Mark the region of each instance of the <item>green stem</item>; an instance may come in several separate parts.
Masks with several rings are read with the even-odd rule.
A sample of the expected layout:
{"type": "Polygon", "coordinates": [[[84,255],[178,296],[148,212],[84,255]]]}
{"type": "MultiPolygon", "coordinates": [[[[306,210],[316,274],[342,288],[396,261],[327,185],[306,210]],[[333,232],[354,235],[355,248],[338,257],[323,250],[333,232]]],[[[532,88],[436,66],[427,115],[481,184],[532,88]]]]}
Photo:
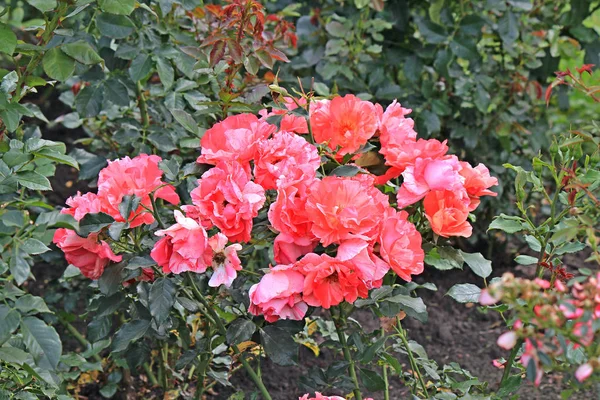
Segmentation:
{"type": "MultiPolygon", "coordinates": [[[[60,317],[60,321],[76,340],[80,342],[83,346],[91,348],[90,344],[82,334],[70,323],[64,319],[60,317]]],[[[101,357],[97,354],[95,354],[92,356],[96,362],[100,362],[102,361],[101,357]]]]}
{"type": "Polygon", "coordinates": [[[511,352],[507,361],[506,361],[504,370],[502,378],[500,384],[500,388],[501,386],[502,388],[506,381],[510,376],[511,369],[517,354],[521,347],[523,343],[523,339],[519,339],[516,344],[513,348],[511,352]]]}
{"type": "Polygon", "coordinates": [[[147,109],[147,105],[145,97],[143,93],[143,89],[140,81],[138,81],[136,86],[136,90],[138,98],[138,104],[142,121],[141,120],[144,130],[150,125],[149,117],[147,109]]]}
{"type": "MultiPolygon", "coordinates": [[[[383,378],[385,386],[384,393],[384,400],[388,400],[390,399],[389,394],[389,386],[388,377],[387,364],[383,364],[382,371],[383,369],[383,378]]],[[[384,329],[382,327],[380,331],[380,336],[383,338],[386,334],[384,329]]]]}
{"type": "MultiPolygon", "coordinates": [[[[68,2],[64,1],[64,2],[61,1],[51,20],[46,23],[46,27],[41,37],[41,40],[38,46],[44,49],[50,40],[61,19],[65,14],[68,8],[68,2]]],[[[26,79],[41,62],[45,53],[41,50],[33,56],[29,62],[25,70],[21,75],[18,80],[15,94],[12,100],[13,103],[17,103],[24,97],[23,88],[24,88],[26,79]]]]}
{"type": "Polygon", "coordinates": [[[429,398],[428,391],[417,363],[411,350],[408,342],[407,335],[406,331],[402,327],[401,322],[399,317],[396,317],[397,328],[396,329],[403,344],[407,352],[408,357],[414,372],[417,374],[419,384],[420,384],[423,391],[426,397],[429,398]]]}
{"type": "Polygon", "coordinates": [[[147,362],[144,362],[142,366],[148,377],[152,386],[159,386],[158,380],[147,362]]]}
{"type": "Polygon", "coordinates": [[[164,223],[163,223],[157,208],[156,205],[155,199],[153,194],[151,193],[149,196],[151,201],[152,207],[152,212],[159,225],[162,228],[160,229],[165,229],[165,227],[164,223]]]}
{"type": "MultiPolygon", "coordinates": [[[[193,292],[198,301],[205,307],[207,312],[215,323],[220,333],[225,338],[227,331],[220,318],[199,290],[190,274],[186,274],[186,280],[190,283],[193,292]]],[[[245,356],[234,343],[230,346],[234,352],[238,356],[241,363],[246,370],[249,376],[257,387],[265,400],[272,400],[272,398],[261,379],[247,361],[245,356]]],[[[361,400],[360,398],[356,400],[361,400]]]]}
{"type": "Polygon", "coordinates": [[[346,340],[345,334],[343,330],[343,324],[345,324],[345,319],[343,311],[340,305],[338,309],[339,313],[339,319],[333,318],[333,319],[340,342],[342,346],[344,357],[349,364],[349,370],[350,376],[354,384],[354,388],[353,390],[355,400],[362,400],[362,396],[356,372],[354,361],[351,356],[350,350],[346,340]]]}

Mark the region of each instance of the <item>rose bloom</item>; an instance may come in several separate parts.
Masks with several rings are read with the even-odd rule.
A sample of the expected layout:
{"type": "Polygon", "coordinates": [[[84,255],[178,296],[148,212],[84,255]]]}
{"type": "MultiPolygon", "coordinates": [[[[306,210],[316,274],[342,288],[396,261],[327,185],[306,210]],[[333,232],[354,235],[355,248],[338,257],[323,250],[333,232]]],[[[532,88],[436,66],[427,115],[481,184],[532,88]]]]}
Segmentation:
{"type": "MultiPolygon", "coordinates": [[[[320,393],[319,392],[315,392],[315,397],[309,397],[309,394],[306,394],[298,399],[299,400],[345,400],[345,398],[338,396],[324,396],[320,393]]],[[[369,399],[364,399],[367,400],[369,399]]]]}
{"type": "MultiPolygon", "coordinates": [[[[308,133],[308,127],[306,119],[301,116],[289,113],[285,110],[272,108],[270,113],[265,109],[259,111],[262,121],[266,121],[269,117],[277,115],[283,115],[279,126],[279,130],[282,131],[294,132],[300,134],[304,134],[308,133]]],[[[283,102],[287,110],[293,110],[298,107],[294,101],[288,97],[283,98],[283,102]]],[[[307,101],[303,98],[297,100],[300,105],[305,105],[307,101]]]]}
{"type": "Polygon", "coordinates": [[[99,279],[105,268],[111,261],[118,262],[122,261],[122,256],[114,254],[109,245],[104,241],[98,240],[98,233],[92,233],[86,238],[80,237],[75,231],[67,229],[61,228],[56,230],[52,241],[64,252],[67,262],[80,269],[83,275],[94,280],[99,279]]]}
{"type": "Polygon", "coordinates": [[[161,160],[160,156],[141,154],[133,158],[126,157],[109,162],[108,166],[100,171],[98,181],[98,194],[107,208],[106,212],[119,222],[126,222],[118,210],[124,196],[135,195],[141,199],[140,204],[136,210],[132,212],[128,219],[131,228],[144,224],[150,224],[154,222],[154,218],[151,212],[147,212],[145,208],[153,209],[149,195],[153,192],[155,198],[164,200],[172,204],[179,204],[179,198],[173,186],[165,184],[162,180],[163,171],[159,169],[158,164],[161,160]]]}
{"type": "Polygon", "coordinates": [[[237,271],[242,270],[241,262],[236,252],[242,250],[241,244],[234,244],[227,246],[228,238],[220,232],[208,239],[207,257],[213,268],[213,273],[209,281],[208,285],[212,287],[217,287],[223,285],[230,287],[237,275],[237,271]]]}
{"type": "Polygon", "coordinates": [[[404,180],[397,193],[397,203],[399,208],[403,208],[415,203],[420,200],[431,190],[438,190],[457,191],[463,189],[464,178],[459,173],[461,166],[460,162],[456,156],[447,156],[440,159],[426,159],[418,158],[413,165],[407,166],[402,175],[404,180]]]}
{"type": "Polygon", "coordinates": [[[407,220],[408,215],[405,211],[397,212],[392,209],[389,216],[384,218],[379,239],[380,246],[379,251],[381,256],[402,279],[409,282],[411,281],[411,275],[417,275],[423,272],[424,268],[424,252],[421,246],[422,242],[421,236],[413,224],[407,220]]]}
{"type": "Polygon", "coordinates": [[[88,213],[93,213],[106,212],[108,208],[102,198],[98,197],[97,194],[89,192],[82,195],[79,191],[77,194],[67,199],[66,204],[71,208],[63,208],[60,213],[72,215],[78,222],[88,213]]]}
{"type": "Polygon", "coordinates": [[[472,227],[467,221],[469,213],[468,205],[470,204],[469,198],[464,189],[462,192],[440,191],[432,191],[427,194],[423,202],[426,216],[430,223],[433,232],[443,237],[457,236],[470,237],[472,233],[472,227]]]}
{"type": "Polygon", "coordinates": [[[264,315],[265,320],[272,323],[280,319],[302,320],[308,308],[307,304],[302,299],[302,293],[304,282],[304,276],[289,265],[279,265],[271,268],[269,273],[265,274],[258,283],[252,286],[249,291],[250,303],[249,311],[254,315],[264,315]]]}
{"type": "Polygon", "coordinates": [[[250,181],[250,176],[238,162],[226,163],[221,161],[217,166],[204,173],[198,181],[198,187],[190,192],[192,200],[202,218],[209,219],[231,242],[246,242],[251,239],[252,219],[257,216],[260,209],[266,200],[264,190],[260,185],[250,181]]]}
{"type": "Polygon", "coordinates": [[[190,271],[200,273],[205,272],[207,268],[207,264],[205,260],[205,253],[207,249],[208,243],[207,233],[201,225],[193,219],[184,217],[180,211],[175,211],[174,214],[177,223],[166,229],[162,230],[158,230],[155,234],[164,237],[155,244],[150,255],[163,269],[165,273],[171,273],[179,274],[183,272],[190,271]]]}
{"type": "Polygon", "coordinates": [[[246,113],[228,117],[207,130],[201,140],[201,153],[196,162],[201,163],[216,165],[220,162],[225,161],[237,161],[246,168],[250,168],[248,164],[255,157],[256,147],[260,141],[267,138],[276,130],[275,126],[260,120],[254,115],[246,113]]]}
{"type": "Polygon", "coordinates": [[[258,146],[258,149],[254,165],[254,170],[255,182],[261,185],[265,190],[277,188],[277,180],[282,176],[288,176],[296,169],[302,169],[308,178],[315,178],[315,171],[320,167],[320,158],[316,147],[308,142],[303,138],[293,133],[281,131],[273,135],[273,138],[261,141],[258,146]]]}
{"type": "Polygon", "coordinates": [[[373,252],[373,245],[361,239],[350,239],[343,242],[338,248],[336,258],[341,261],[347,262],[357,270],[368,289],[377,288],[381,286],[383,278],[390,268],[389,264],[378,257],[373,252]]]}
{"type": "Polygon", "coordinates": [[[338,260],[325,254],[319,255],[310,252],[295,264],[295,268],[305,276],[303,294],[303,299],[308,305],[328,309],[332,306],[338,305],[344,300],[352,304],[358,297],[365,298],[368,296],[368,288],[359,272],[351,262],[338,260]]]}
{"type": "Polygon", "coordinates": [[[437,159],[441,158],[447,153],[448,149],[446,141],[442,142],[435,139],[428,139],[430,140],[420,139],[416,140],[402,136],[387,135],[382,132],[380,139],[381,143],[381,148],[380,153],[384,155],[386,163],[390,167],[383,176],[377,178],[377,184],[384,184],[388,181],[401,175],[407,167],[414,164],[417,158],[430,159],[437,159]]]}
{"type": "Polygon", "coordinates": [[[293,237],[285,233],[281,233],[275,238],[273,248],[275,261],[280,264],[292,264],[300,257],[313,251],[317,245],[318,241],[307,237],[293,237]]]}
{"type": "Polygon", "coordinates": [[[376,235],[384,212],[389,205],[387,197],[373,187],[371,178],[362,177],[348,178],[332,176],[328,176],[312,185],[310,192],[306,201],[306,212],[313,222],[312,231],[321,241],[324,246],[355,238],[369,240],[376,235]]]}
{"type": "MultiPolygon", "coordinates": [[[[273,228],[279,232],[294,238],[314,240],[315,236],[312,232],[312,223],[306,210],[306,206],[307,196],[295,185],[289,185],[280,180],[281,184],[277,191],[277,198],[275,202],[271,204],[268,213],[268,218],[273,228]]],[[[312,182],[318,182],[315,178],[312,182]]]]}
{"type": "Polygon", "coordinates": [[[379,124],[377,108],[370,102],[361,100],[355,96],[350,94],[343,97],[336,97],[330,101],[324,100],[315,103],[311,113],[311,125],[315,141],[319,143],[327,143],[328,147],[334,151],[340,146],[337,156],[341,157],[355,152],[369,140],[377,131],[379,124]]]}
{"type": "Polygon", "coordinates": [[[488,168],[481,163],[475,167],[473,167],[467,162],[461,162],[461,169],[459,172],[464,179],[464,186],[471,200],[469,207],[469,211],[475,210],[478,206],[480,202],[479,198],[482,196],[496,196],[498,194],[488,189],[492,186],[497,186],[498,182],[497,178],[491,177],[488,168]]]}

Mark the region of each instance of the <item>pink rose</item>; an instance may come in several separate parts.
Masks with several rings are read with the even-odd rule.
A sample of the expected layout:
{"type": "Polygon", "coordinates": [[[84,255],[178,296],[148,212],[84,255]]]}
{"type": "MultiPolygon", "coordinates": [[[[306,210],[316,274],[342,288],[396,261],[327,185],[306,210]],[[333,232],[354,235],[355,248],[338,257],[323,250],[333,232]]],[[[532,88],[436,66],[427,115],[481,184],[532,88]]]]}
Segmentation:
{"type": "Polygon", "coordinates": [[[306,237],[293,237],[285,233],[280,233],[275,239],[273,247],[275,261],[280,264],[291,264],[297,261],[298,258],[313,251],[317,245],[317,241],[306,237]]]}
{"type": "Polygon", "coordinates": [[[183,272],[190,271],[201,273],[206,271],[207,265],[205,258],[205,254],[208,244],[207,234],[203,227],[193,219],[184,217],[180,211],[175,211],[174,214],[177,223],[166,229],[157,231],[155,235],[165,237],[157,242],[151,252],[151,256],[163,270],[166,273],[171,273],[179,274],[183,272]]]}
{"type": "Polygon", "coordinates": [[[400,175],[409,166],[414,164],[417,158],[429,159],[437,159],[442,157],[447,153],[448,149],[446,141],[440,142],[434,139],[427,140],[423,139],[416,140],[408,134],[398,136],[385,134],[382,130],[381,141],[381,148],[380,153],[384,155],[387,165],[391,167],[385,175],[377,179],[377,184],[383,184],[392,179],[400,175]]]}
{"type": "Polygon", "coordinates": [[[480,202],[479,198],[482,196],[496,196],[498,194],[488,189],[492,186],[498,185],[498,181],[496,177],[491,177],[488,169],[485,165],[480,164],[473,168],[468,162],[461,162],[461,169],[459,172],[464,179],[464,186],[471,200],[469,207],[470,212],[471,211],[475,210],[478,206],[480,202]]]}
{"type": "Polygon", "coordinates": [[[204,173],[198,181],[198,187],[191,191],[191,198],[201,217],[210,220],[225,235],[233,242],[246,242],[251,239],[252,219],[257,216],[260,209],[266,200],[264,190],[260,185],[250,181],[249,175],[238,162],[225,163],[221,161],[217,166],[204,173]]]}
{"type": "Polygon", "coordinates": [[[406,212],[396,212],[391,210],[389,215],[384,219],[379,239],[380,247],[379,251],[382,257],[401,278],[409,282],[412,280],[411,275],[417,275],[423,272],[424,268],[424,252],[421,246],[422,242],[421,236],[413,224],[408,221],[406,212]]]}
{"type": "Polygon", "coordinates": [[[223,285],[230,287],[237,275],[237,271],[242,270],[241,262],[236,252],[242,250],[241,244],[234,244],[227,246],[228,238],[221,233],[217,233],[208,240],[209,247],[207,249],[208,258],[211,262],[213,273],[208,284],[212,287],[216,287],[223,285]]]}
{"type": "Polygon", "coordinates": [[[109,245],[105,242],[98,239],[98,233],[92,233],[86,238],[80,237],[75,231],[67,229],[61,228],[56,230],[52,241],[64,252],[67,262],[80,269],[83,275],[94,280],[99,279],[105,268],[111,261],[118,262],[122,261],[122,256],[115,255],[109,245]]]}
{"type": "Polygon", "coordinates": [[[228,117],[207,130],[201,140],[201,153],[196,162],[201,163],[216,165],[223,161],[227,162],[236,161],[240,163],[244,168],[249,168],[248,163],[255,158],[256,147],[260,141],[269,137],[276,129],[276,127],[258,119],[255,115],[246,113],[228,117]]]}
{"type": "MultiPolygon", "coordinates": [[[[324,396],[320,393],[319,392],[315,392],[315,397],[309,397],[309,394],[306,394],[298,399],[299,400],[345,400],[345,398],[338,396],[324,396]]],[[[364,400],[368,400],[370,399],[366,399],[364,400]]]]}
{"type": "Polygon", "coordinates": [[[86,214],[91,213],[107,212],[108,207],[104,200],[94,193],[89,192],[82,195],[79,191],[77,195],[73,196],[66,200],[66,204],[71,208],[63,208],[60,213],[72,215],[79,222],[86,214]]]}
{"type": "MultiPolygon", "coordinates": [[[[271,204],[268,213],[268,218],[273,228],[279,232],[285,234],[290,237],[300,239],[306,239],[310,241],[314,241],[315,237],[312,231],[312,224],[305,209],[306,201],[306,196],[294,185],[281,184],[277,191],[277,198],[275,202],[271,204]]],[[[314,180],[311,182],[318,182],[314,180]]]]}
{"type": "Polygon", "coordinates": [[[304,282],[304,276],[299,272],[293,269],[291,265],[279,265],[270,269],[270,272],[266,274],[261,278],[260,282],[252,286],[249,291],[250,303],[249,311],[254,315],[263,315],[268,322],[274,322],[280,319],[302,320],[308,308],[307,304],[302,299],[302,293],[304,282]]]}
{"type": "MultiPolygon", "coordinates": [[[[270,113],[265,108],[259,112],[262,120],[266,121],[269,117],[277,115],[283,115],[279,127],[281,132],[282,131],[294,132],[300,134],[304,134],[308,133],[308,128],[306,119],[304,117],[289,113],[285,110],[272,108],[270,113]]],[[[298,107],[294,101],[290,97],[285,97],[283,100],[285,107],[289,110],[293,110],[298,107]]],[[[297,100],[300,105],[305,105],[307,101],[303,98],[297,100]]]]}

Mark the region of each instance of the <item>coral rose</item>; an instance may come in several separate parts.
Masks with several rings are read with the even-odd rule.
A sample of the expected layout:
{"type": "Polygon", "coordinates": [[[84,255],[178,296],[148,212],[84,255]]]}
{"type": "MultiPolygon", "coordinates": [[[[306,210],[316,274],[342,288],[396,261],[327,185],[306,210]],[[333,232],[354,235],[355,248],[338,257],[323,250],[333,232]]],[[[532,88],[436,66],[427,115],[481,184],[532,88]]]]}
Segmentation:
{"type": "Polygon", "coordinates": [[[216,165],[220,162],[225,161],[237,161],[245,168],[249,168],[248,163],[255,157],[256,147],[260,141],[269,137],[276,129],[276,127],[264,121],[258,119],[255,115],[246,113],[228,117],[207,130],[201,140],[201,153],[196,162],[201,163],[216,165]]]}
{"type": "Polygon", "coordinates": [[[67,229],[61,228],[56,230],[52,241],[64,252],[67,262],[80,269],[83,275],[94,280],[99,279],[105,268],[111,261],[118,262],[122,261],[122,256],[114,254],[109,245],[105,242],[98,239],[98,233],[92,233],[86,238],[80,237],[75,231],[67,229]]]}
{"type": "Polygon", "coordinates": [[[389,215],[383,220],[379,241],[380,246],[379,251],[380,255],[400,277],[406,281],[411,282],[411,275],[417,275],[423,272],[424,268],[424,252],[421,246],[422,242],[421,236],[413,224],[407,220],[408,215],[405,211],[397,212],[391,210],[389,215]]]}
{"type": "Polygon", "coordinates": [[[158,156],[142,154],[133,158],[125,157],[121,159],[110,161],[107,167],[100,171],[98,181],[98,194],[107,208],[106,212],[119,222],[125,222],[119,211],[119,207],[124,197],[134,195],[140,198],[140,204],[136,210],[132,211],[128,219],[131,228],[144,224],[150,224],[154,222],[154,216],[145,209],[153,209],[149,195],[154,191],[154,197],[162,199],[172,204],[179,204],[179,198],[173,186],[165,184],[162,180],[163,171],[159,169],[158,164],[162,159],[158,156]]]}
{"type": "Polygon", "coordinates": [[[274,322],[280,319],[302,320],[308,308],[307,304],[303,301],[301,296],[304,284],[304,276],[299,272],[293,269],[291,265],[280,265],[271,268],[269,273],[265,274],[258,283],[252,286],[249,291],[250,303],[249,311],[254,315],[263,315],[268,322],[274,322]]]}
{"type": "Polygon", "coordinates": [[[292,175],[294,170],[301,169],[309,180],[315,177],[315,171],[320,167],[320,158],[316,147],[308,142],[303,138],[293,133],[281,131],[277,133],[270,139],[261,141],[258,146],[258,149],[254,165],[254,172],[255,182],[261,185],[265,190],[277,188],[277,181],[281,176],[286,177],[292,175]]]}
{"type": "MultiPolygon", "coordinates": [[[[281,184],[277,192],[277,200],[271,204],[268,213],[268,218],[274,229],[281,233],[284,233],[293,238],[307,238],[312,241],[316,238],[312,232],[312,223],[305,208],[307,197],[300,192],[297,186],[281,184]]],[[[313,182],[318,182],[314,179],[313,182]]]]}
{"type": "Polygon", "coordinates": [[[498,194],[488,189],[492,186],[498,185],[498,181],[496,177],[491,177],[488,168],[481,163],[475,167],[473,167],[467,162],[461,162],[461,169],[459,172],[464,179],[464,186],[471,200],[469,207],[469,211],[475,210],[478,206],[480,202],[479,198],[482,196],[496,196],[498,194]]]}
{"type": "Polygon", "coordinates": [[[227,246],[228,238],[220,232],[208,239],[207,257],[213,268],[213,273],[208,284],[212,287],[216,287],[223,285],[230,287],[237,275],[237,271],[242,270],[241,262],[236,252],[242,250],[241,244],[234,244],[227,246]]]}
{"type": "Polygon", "coordinates": [[[251,239],[252,219],[257,216],[260,209],[266,200],[264,189],[259,185],[250,181],[249,173],[236,161],[228,163],[221,162],[215,167],[204,173],[198,181],[198,187],[191,191],[192,201],[201,217],[210,220],[225,235],[233,242],[246,242],[251,239]]]}
{"type": "Polygon", "coordinates": [[[426,216],[430,223],[433,232],[443,237],[458,236],[469,237],[472,233],[472,227],[467,221],[469,213],[468,205],[471,203],[465,190],[456,192],[446,191],[432,191],[427,194],[423,202],[426,216]]]}
{"type": "Polygon", "coordinates": [[[381,143],[381,148],[380,153],[383,154],[387,165],[391,167],[382,177],[378,177],[377,184],[384,184],[391,179],[398,177],[402,174],[407,167],[414,164],[417,158],[424,158],[437,159],[442,157],[447,153],[448,149],[446,141],[442,142],[434,139],[427,140],[423,139],[414,140],[406,135],[387,135],[383,129],[380,139],[381,143]]]}
{"type": "Polygon", "coordinates": [[[347,262],[357,270],[368,289],[377,288],[381,286],[383,278],[390,268],[390,265],[378,257],[373,252],[373,245],[361,239],[351,239],[343,242],[338,248],[336,259],[347,262]]]}
{"type": "Polygon", "coordinates": [[[343,97],[336,97],[330,101],[324,100],[315,103],[311,113],[311,125],[315,141],[319,143],[327,143],[328,147],[334,151],[340,146],[337,156],[341,157],[355,152],[369,140],[377,131],[379,124],[378,112],[375,106],[371,103],[349,94],[343,97]]]}
{"type": "MultiPolygon", "coordinates": [[[[270,117],[278,115],[283,115],[279,125],[279,130],[283,131],[294,132],[300,134],[304,134],[308,133],[308,127],[306,119],[301,116],[289,113],[288,111],[280,109],[272,108],[270,113],[265,109],[259,111],[262,120],[266,121],[270,117]]],[[[285,97],[284,102],[285,107],[290,111],[299,108],[291,98],[285,97]]],[[[303,98],[297,100],[300,105],[305,105],[307,101],[303,98]]]]}
{"type": "Polygon", "coordinates": [[[280,264],[292,264],[300,257],[313,251],[317,244],[316,240],[306,237],[294,237],[284,233],[280,233],[275,239],[273,247],[275,261],[280,264]]]}
{"type": "Polygon", "coordinates": [[[325,254],[319,255],[310,252],[295,264],[296,269],[305,276],[303,294],[303,298],[306,303],[311,306],[318,306],[326,309],[339,304],[344,300],[352,304],[358,297],[365,298],[368,296],[368,288],[359,272],[351,262],[343,261],[333,258],[325,254]]]}
{"type": "Polygon", "coordinates": [[[104,200],[94,193],[89,192],[82,195],[79,191],[77,194],[67,199],[66,204],[71,208],[63,208],[60,213],[72,215],[79,222],[86,214],[91,213],[107,212],[108,208],[104,200]]]}
{"type": "MultiPolygon", "coordinates": [[[[315,397],[309,397],[309,394],[306,394],[298,399],[299,400],[345,400],[345,398],[338,396],[325,396],[318,392],[315,392],[315,397]]],[[[364,399],[367,400],[369,399],[364,399]]]]}
{"type": "Polygon", "coordinates": [[[179,274],[183,272],[190,271],[200,273],[205,272],[207,268],[207,264],[205,260],[205,253],[207,249],[208,243],[207,233],[201,225],[193,219],[184,217],[180,211],[175,211],[174,214],[177,223],[166,229],[162,230],[158,230],[155,234],[164,237],[156,243],[150,254],[157,264],[162,267],[165,273],[171,273],[179,274]]]}

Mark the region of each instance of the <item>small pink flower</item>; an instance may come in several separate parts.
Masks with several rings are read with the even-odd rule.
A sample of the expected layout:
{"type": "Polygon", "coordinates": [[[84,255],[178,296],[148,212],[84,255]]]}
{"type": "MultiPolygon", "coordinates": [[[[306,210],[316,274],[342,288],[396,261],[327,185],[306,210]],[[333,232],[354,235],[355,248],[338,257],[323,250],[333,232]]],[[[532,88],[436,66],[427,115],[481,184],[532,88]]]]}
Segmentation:
{"type": "MultiPolygon", "coordinates": [[[[318,392],[315,392],[315,397],[308,397],[311,395],[307,394],[306,394],[298,399],[299,400],[345,400],[345,398],[338,396],[325,396],[318,392]]],[[[370,400],[368,399],[363,399],[366,400],[370,400]]]]}
{"type": "Polygon", "coordinates": [[[576,371],[575,374],[576,379],[580,382],[584,381],[592,375],[594,371],[592,366],[588,363],[586,363],[579,366],[576,371]]]}
{"type": "Polygon", "coordinates": [[[500,369],[504,369],[505,367],[505,362],[502,362],[498,359],[494,359],[492,362],[493,366],[500,369]]]}
{"type": "Polygon", "coordinates": [[[66,261],[80,269],[83,275],[94,280],[99,279],[105,268],[111,261],[118,262],[122,261],[122,256],[114,254],[109,245],[105,242],[98,239],[98,233],[92,233],[86,238],[80,237],[75,231],[67,229],[61,228],[56,230],[52,241],[64,252],[66,261]]]}
{"type": "Polygon", "coordinates": [[[518,337],[515,331],[504,332],[501,336],[498,337],[497,341],[497,345],[502,348],[506,350],[510,350],[511,349],[516,345],[518,338],[518,337]]]}
{"type": "Polygon", "coordinates": [[[281,177],[287,177],[293,174],[294,170],[301,169],[304,173],[307,179],[314,179],[316,170],[320,167],[320,158],[316,147],[308,142],[303,138],[293,133],[283,131],[274,134],[271,139],[264,140],[259,143],[257,154],[254,165],[254,170],[255,182],[261,185],[265,190],[277,188],[277,180],[281,177]]]}
{"type": "Polygon", "coordinates": [[[257,216],[260,209],[266,200],[264,190],[260,185],[250,181],[249,175],[239,163],[235,162],[228,163],[222,162],[215,167],[204,173],[198,181],[198,187],[191,191],[192,202],[197,208],[198,214],[204,219],[210,220],[225,235],[233,242],[246,242],[251,239],[252,219],[257,216]]]}
{"type": "Polygon", "coordinates": [[[237,275],[237,271],[242,270],[241,262],[236,252],[242,250],[241,244],[233,244],[226,247],[229,239],[221,233],[217,233],[208,240],[209,247],[207,249],[207,258],[211,264],[213,269],[213,273],[208,284],[211,287],[216,287],[223,285],[230,287],[237,275]]]}
{"type": "Polygon", "coordinates": [[[534,281],[541,289],[549,289],[551,284],[550,283],[549,281],[539,278],[535,278],[534,281]]]}
{"type": "Polygon", "coordinates": [[[496,304],[500,299],[491,295],[489,289],[483,289],[481,292],[479,300],[480,305],[489,306],[496,304]]]}
{"type": "Polygon", "coordinates": [[[340,147],[336,154],[341,157],[355,152],[362,146],[376,133],[379,124],[377,108],[371,103],[360,99],[353,95],[347,95],[343,97],[336,97],[330,101],[324,100],[311,104],[311,124],[315,141],[319,143],[325,143],[333,151],[340,147]]]}
{"type": "Polygon", "coordinates": [[[301,296],[304,284],[304,276],[290,265],[279,265],[270,269],[270,272],[266,274],[261,278],[260,282],[252,286],[249,291],[250,303],[249,311],[254,315],[264,315],[266,321],[270,322],[274,322],[280,319],[302,320],[308,309],[307,304],[303,301],[301,296]]]}
{"type": "Polygon", "coordinates": [[[192,271],[198,273],[202,273],[206,271],[207,265],[205,258],[205,252],[207,248],[208,242],[207,234],[203,227],[193,219],[184,217],[180,211],[175,211],[174,214],[177,223],[166,229],[157,231],[155,235],[165,237],[157,242],[151,252],[151,257],[162,267],[164,272],[178,274],[188,271],[192,271]]]}
{"type": "Polygon", "coordinates": [[[228,117],[207,130],[201,140],[201,153],[196,162],[201,163],[216,165],[222,162],[238,161],[244,168],[249,170],[249,162],[255,158],[256,147],[260,141],[269,137],[276,129],[276,127],[258,119],[255,115],[246,113],[228,117]]]}

